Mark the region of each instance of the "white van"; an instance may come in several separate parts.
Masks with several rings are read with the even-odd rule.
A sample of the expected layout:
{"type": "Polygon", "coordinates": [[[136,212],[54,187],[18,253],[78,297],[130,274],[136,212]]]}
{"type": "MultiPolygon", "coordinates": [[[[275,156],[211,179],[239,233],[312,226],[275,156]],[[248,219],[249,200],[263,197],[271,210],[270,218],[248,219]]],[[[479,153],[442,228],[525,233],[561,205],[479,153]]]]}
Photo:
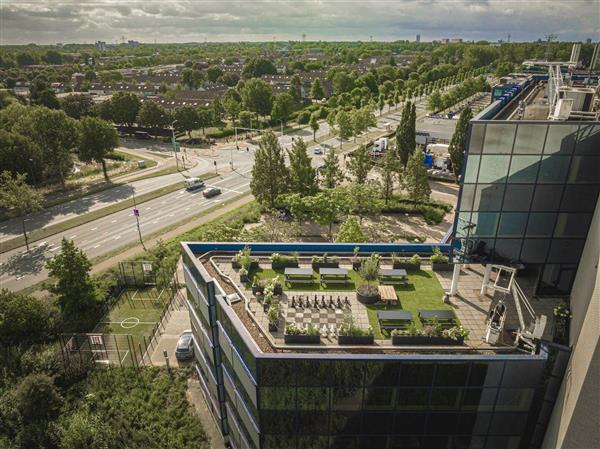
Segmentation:
{"type": "Polygon", "coordinates": [[[190,178],[185,179],[184,184],[186,189],[191,191],[202,187],[205,185],[203,181],[199,178],[192,177],[190,178]]]}
{"type": "Polygon", "coordinates": [[[375,153],[382,153],[386,151],[388,147],[388,138],[380,138],[375,141],[373,145],[372,152],[375,153]]]}

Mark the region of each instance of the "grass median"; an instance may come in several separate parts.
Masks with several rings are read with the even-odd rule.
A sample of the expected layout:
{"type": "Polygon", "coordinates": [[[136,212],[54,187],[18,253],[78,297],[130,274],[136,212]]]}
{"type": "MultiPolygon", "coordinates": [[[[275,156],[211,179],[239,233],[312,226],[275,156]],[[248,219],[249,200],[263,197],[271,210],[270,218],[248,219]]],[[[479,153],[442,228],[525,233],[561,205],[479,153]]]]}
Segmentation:
{"type": "MultiPolygon", "coordinates": [[[[40,240],[75,227],[98,219],[122,210],[133,207],[134,203],[131,198],[82,215],[64,221],[56,224],[32,231],[28,234],[30,243],[40,240]]],[[[182,182],[177,182],[172,184],[145,194],[136,196],[136,204],[140,204],[150,200],[154,199],[181,189],[183,186],[182,182]]],[[[0,254],[14,249],[24,245],[25,241],[23,235],[3,242],[0,246],[0,254]]],[[[213,173],[207,173],[200,176],[201,179],[206,180],[218,176],[213,173]]]]}

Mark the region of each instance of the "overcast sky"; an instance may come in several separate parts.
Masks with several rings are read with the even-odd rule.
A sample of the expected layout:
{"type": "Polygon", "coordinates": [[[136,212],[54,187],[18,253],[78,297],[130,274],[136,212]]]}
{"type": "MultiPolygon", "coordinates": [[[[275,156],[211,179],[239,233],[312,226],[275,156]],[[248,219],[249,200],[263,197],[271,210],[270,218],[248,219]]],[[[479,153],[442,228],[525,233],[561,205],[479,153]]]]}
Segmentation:
{"type": "Polygon", "coordinates": [[[307,40],[370,40],[414,39],[417,33],[425,41],[447,37],[461,37],[467,40],[505,40],[509,32],[513,41],[533,40],[551,33],[558,35],[560,40],[598,39],[600,26],[600,0],[403,0],[363,0],[359,1],[335,0],[284,0],[280,1],[248,0],[142,0],[66,0],[62,1],[48,0],[0,0],[0,40],[1,44],[91,42],[102,40],[112,43],[123,38],[146,42],[237,41],[300,40],[305,32],[307,40]]]}

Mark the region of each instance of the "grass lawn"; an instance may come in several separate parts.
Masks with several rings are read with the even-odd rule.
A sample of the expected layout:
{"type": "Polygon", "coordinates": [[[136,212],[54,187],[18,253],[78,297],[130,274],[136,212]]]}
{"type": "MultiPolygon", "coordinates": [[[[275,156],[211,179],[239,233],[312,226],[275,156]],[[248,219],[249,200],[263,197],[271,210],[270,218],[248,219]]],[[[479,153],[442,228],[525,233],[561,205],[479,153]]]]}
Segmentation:
{"type": "MultiPolygon", "coordinates": [[[[374,330],[375,339],[388,338],[390,335],[382,335],[377,319],[377,310],[404,310],[412,312],[416,326],[421,328],[422,324],[417,317],[418,310],[451,310],[451,306],[442,301],[444,291],[433,272],[420,270],[420,271],[408,273],[408,287],[394,286],[400,303],[393,306],[374,305],[366,306],[370,324],[374,330]]],[[[314,271],[313,276],[315,281],[312,285],[299,283],[290,287],[285,285],[283,290],[290,291],[353,291],[359,286],[366,283],[362,280],[357,272],[349,269],[349,276],[351,280],[346,286],[335,284],[330,287],[318,284],[318,274],[314,271]]],[[[284,269],[266,269],[260,268],[250,273],[252,280],[269,279],[279,275],[282,282],[284,278],[284,269]]],[[[251,287],[251,283],[246,286],[251,287]]]]}

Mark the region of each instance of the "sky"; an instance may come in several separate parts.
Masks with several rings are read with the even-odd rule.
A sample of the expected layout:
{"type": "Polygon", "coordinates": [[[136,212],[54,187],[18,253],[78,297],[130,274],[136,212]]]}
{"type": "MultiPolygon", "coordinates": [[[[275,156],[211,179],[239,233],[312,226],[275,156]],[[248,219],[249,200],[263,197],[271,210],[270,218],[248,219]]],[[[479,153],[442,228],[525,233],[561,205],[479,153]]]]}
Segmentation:
{"type": "Polygon", "coordinates": [[[558,35],[558,40],[598,40],[600,27],[600,0],[363,0],[359,1],[335,0],[104,0],[0,0],[0,44],[17,44],[92,43],[99,39],[113,44],[125,38],[149,43],[186,42],[301,40],[304,32],[307,41],[326,40],[381,40],[414,39],[418,33],[423,41],[445,38],[462,38],[466,40],[505,40],[510,32],[511,41],[531,41],[552,33],[558,35]]]}

